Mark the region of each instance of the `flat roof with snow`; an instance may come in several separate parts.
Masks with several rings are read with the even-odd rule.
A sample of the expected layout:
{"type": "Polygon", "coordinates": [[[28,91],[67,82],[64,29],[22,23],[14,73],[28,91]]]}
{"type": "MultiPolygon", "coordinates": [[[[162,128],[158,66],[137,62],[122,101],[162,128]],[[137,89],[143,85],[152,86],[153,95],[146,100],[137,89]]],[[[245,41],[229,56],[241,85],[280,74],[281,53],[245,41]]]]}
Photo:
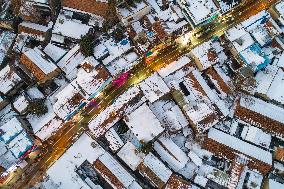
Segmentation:
{"type": "Polygon", "coordinates": [[[164,130],[159,121],[150,109],[147,104],[144,104],[138,108],[124,119],[126,123],[130,129],[132,131],[139,141],[149,142],[150,141],[155,137],[162,133],[164,130]]]}

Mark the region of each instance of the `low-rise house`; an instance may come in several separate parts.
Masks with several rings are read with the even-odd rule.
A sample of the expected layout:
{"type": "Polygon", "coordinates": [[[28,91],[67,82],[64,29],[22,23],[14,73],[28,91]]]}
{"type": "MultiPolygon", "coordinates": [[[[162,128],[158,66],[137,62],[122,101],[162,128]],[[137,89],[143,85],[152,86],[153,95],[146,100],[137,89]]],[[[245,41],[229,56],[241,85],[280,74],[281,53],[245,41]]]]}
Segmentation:
{"type": "MultiPolygon", "coordinates": [[[[83,133],[73,145],[68,148],[64,154],[46,171],[47,179],[43,181],[43,185],[49,188],[51,187],[50,183],[54,183],[53,187],[54,186],[59,186],[65,188],[90,188],[90,186],[99,189],[103,189],[100,187],[101,183],[96,183],[88,182],[88,177],[80,177],[78,168],[86,161],[90,164],[90,167],[92,167],[93,162],[100,156],[106,153],[106,152],[97,142],[87,135],[88,134],[83,133]]],[[[90,169],[94,174],[92,175],[96,175],[94,169],[90,169]]]]}
{"type": "Polygon", "coordinates": [[[165,128],[170,132],[175,133],[189,125],[189,123],[186,118],[182,111],[178,105],[172,101],[169,101],[159,100],[152,104],[154,105],[149,107],[151,108],[151,109],[157,117],[164,128],[165,128]]]}
{"type": "Polygon", "coordinates": [[[183,168],[184,168],[186,164],[189,160],[188,156],[170,139],[162,136],[163,137],[159,137],[154,143],[154,149],[163,161],[165,161],[170,168],[176,172],[177,172],[183,168]]]}
{"type": "Polygon", "coordinates": [[[142,163],[144,158],[145,158],[145,154],[142,154],[144,153],[138,151],[138,150],[132,143],[128,141],[119,151],[117,154],[119,158],[129,166],[131,170],[136,171],[140,163],[142,163]]]}
{"type": "Polygon", "coordinates": [[[101,155],[93,164],[94,167],[99,174],[115,189],[125,188],[129,189],[133,188],[142,189],[142,188],[128,172],[108,153],[104,153],[106,154],[101,155]]]}
{"type": "Polygon", "coordinates": [[[16,112],[17,111],[20,115],[21,113],[21,115],[26,113],[28,108],[30,99],[26,96],[28,95],[23,94],[21,95],[15,99],[15,100],[12,105],[16,112]]]}
{"type": "Polygon", "coordinates": [[[154,102],[166,94],[170,92],[170,90],[166,84],[160,76],[156,73],[155,73],[140,83],[139,85],[144,94],[149,101],[149,102],[153,103],[154,102]]]}
{"type": "Polygon", "coordinates": [[[2,147],[1,150],[0,162],[1,166],[7,169],[13,165],[18,160],[25,157],[27,153],[33,146],[34,145],[32,140],[28,135],[23,127],[24,127],[23,123],[18,118],[14,117],[6,123],[4,125],[0,126],[0,143],[2,147]]]}
{"type": "Polygon", "coordinates": [[[48,45],[44,47],[43,52],[50,57],[53,61],[53,62],[57,63],[67,52],[66,50],[61,48],[57,46],[52,44],[53,43],[48,43],[48,45]]]}
{"type": "Polygon", "coordinates": [[[37,48],[31,49],[29,49],[21,55],[21,64],[25,66],[34,76],[39,83],[44,83],[49,80],[51,80],[60,73],[60,69],[56,66],[50,58],[44,54],[41,50],[36,47],[37,48]]]}
{"type": "Polygon", "coordinates": [[[76,44],[81,38],[81,37],[87,34],[91,28],[91,26],[84,23],[80,20],[73,18],[72,15],[74,14],[73,11],[62,9],[53,27],[51,41],[53,43],[62,46],[67,46],[67,47],[71,46],[71,44],[75,42],[76,44]]]}
{"type": "Polygon", "coordinates": [[[61,4],[64,9],[76,10],[76,11],[84,13],[92,14],[100,16],[104,18],[106,18],[111,14],[109,10],[110,9],[110,5],[108,1],[86,0],[79,1],[67,0],[62,0],[61,4]]]}
{"type": "Polygon", "coordinates": [[[218,66],[215,66],[210,68],[205,71],[206,75],[214,86],[214,89],[218,92],[220,97],[222,98],[226,98],[228,95],[232,94],[232,91],[229,83],[231,79],[224,74],[222,74],[222,70],[219,69],[222,69],[218,66]]]}
{"type": "Polygon", "coordinates": [[[217,7],[214,2],[215,1],[209,0],[204,0],[200,1],[196,0],[191,1],[187,0],[178,0],[177,2],[186,18],[192,26],[193,27],[195,27],[201,24],[212,21],[214,18],[218,16],[219,12],[218,8],[217,7]]]}
{"type": "Polygon", "coordinates": [[[0,88],[0,92],[5,95],[12,95],[16,93],[17,91],[21,86],[23,84],[22,79],[13,69],[11,66],[7,65],[1,70],[0,71],[0,81],[1,85],[0,88]]]}
{"type": "Polygon", "coordinates": [[[277,66],[278,61],[283,61],[284,56],[282,55],[280,58],[275,60],[272,65],[268,65],[265,69],[264,71],[261,71],[257,73],[255,77],[257,84],[255,90],[255,94],[267,100],[272,100],[280,104],[284,104],[284,94],[282,86],[283,86],[284,82],[283,77],[284,79],[284,72],[282,68],[277,66]]]}
{"type": "Polygon", "coordinates": [[[82,92],[86,98],[90,98],[95,96],[100,92],[101,92],[104,87],[108,84],[109,84],[112,79],[111,75],[105,67],[104,65],[100,64],[93,59],[86,58],[79,66],[80,67],[78,70],[77,76],[75,80],[73,80],[78,86],[78,87],[82,92]]]}
{"type": "Polygon", "coordinates": [[[147,104],[144,104],[124,118],[125,122],[129,128],[134,134],[135,137],[141,142],[147,143],[160,135],[164,130],[156,116],[152,112],[147,104]]]}
{"type": "Polygon", "coordinates": [[[175,188],[182,189],[198,189],[198,187],[195,188],[192,184],[187,181],[183,179],[179,176],[175,174],[172,174],[167,183],[165,187],[165,189],[177,189],[175,188]]]}
{"type": "Polygon", "coordinates": [[[172,174],[172,171],[168,168],[155,156],[151,153],[150,153],[145,157],[143,162],[139,164],[138,169],[139,173],[141,174],[149,180],[153,185],[155,187],[160,189],[164,187],[168,181],[172,174]]]}
{"type": "Polygon", "coordinates": [[[85,57],[80,51],[80,46],[78,45],[76,45],[66,53],[62,59],[57,63],[57,65],[65,74],[68,80],[69,79],[71,81],[75,79],[77,75],[78,67],[83,61],[84,61],[85,57]]]}
{"type": "Polygon", "coordinates": [[[230,1],[226,0],[217,0],[218,5],[220,8],[223,14],[224,13],[225,13],[231,10],[241,3],[241,0],[232,0],[234,1],[228,0],[230,1]]]}
{"type": "Polygon", "coordinates": [[[53,23],[51,22],[46,25],[47,26],[30,22],[23,22],[18,25],[18,32],[22,34],[25,34],[34,38],[40,41],[44,41],[48,35],[49,32],[52,27],[53,23]]]}
{"type": "Polygon", "coordinates": [[[125,145],[124,144],[124,143],[121,138],[115,130],[114,128],[110,128],[105,134],[105,136],[104,136],[107,141],[109,145],[109,148],[113,151],[111,152],[116,152],[125,145]]]}
{"type": "Polygon", "coordinates": [[[56,95],[56,101],[54,105],[53,104],[53,109],[55,113],[56,114],[62,119],[66,119],[66,120],[70,119],[73,115],[73,114],[84,100],[85,100],[82,94],[81,93],[80,89],[78,89],[76,84],[74,80],[61,91],[56,95]]]}
{"type": "Polygon", "coordinates": [[[7,31],[0,30],[0,68],[3,68],[2,63],[6,56],[8,51],[14,40],[16,35],[14,33],[7,31]]]}
{"type": "Polygon", "coordinates": [[[142,17],[149,13],[150,13],[151,8],[146,2],[142,0],[143,1],[135,1],[131,2],[132,4],[128,1],[123,1],[119,4],[117,8],[118,16],[122,23],[126,26],[133,22],[140,20],[142,17]]]}
{"type": "Polygon", "coordinates": [[[208,68],[217,63],[219,63],[223,64],[227,58],[223,50],[224,50],[219,41],[214,40],[210,40],[198,46],[193,49],[192,48],[191,55],[192,55],[199,70],[202,71],[208,68]]]}
{"type": "Polygon", "coordinates": [[[256,169],[265,176],[272,168],[272,155],[271,153],[253,145],[249,143],[243,141],[235,137],[213,128],[209,130],[208,135],[203,144],[203,148],[219,156],[224,157],[233,161],[239,157],[237,156],[245,156],[246,162],[242,162],[246,165],[251,169],[256,169]]]}
{"type": "Polygon", "coordinates": [[[242,97],[238,102],[235,112],[235,116],[239,119],[248,123],[252,125],[260,128],[267,132],[280,137],[283,137],[284,129],[284,121],[283,117],[284,113],[284,109],[270,103],[268,103],[262,100],[252,97],[242,97]]]}
{"type": "Polygon", "coordinates": [[[114,103],[108,107],[98,114],[94,119],[90,121],[88,126],[92,133],[97,137],[103,136],[115,123],[121,119],[122,119],[125,114],[129,114],[146,101],[145,97],[143,97],[143,93],[142,92],[138,87],[134,86],[129,89],[124,93],[117,97],[114,103]]]}

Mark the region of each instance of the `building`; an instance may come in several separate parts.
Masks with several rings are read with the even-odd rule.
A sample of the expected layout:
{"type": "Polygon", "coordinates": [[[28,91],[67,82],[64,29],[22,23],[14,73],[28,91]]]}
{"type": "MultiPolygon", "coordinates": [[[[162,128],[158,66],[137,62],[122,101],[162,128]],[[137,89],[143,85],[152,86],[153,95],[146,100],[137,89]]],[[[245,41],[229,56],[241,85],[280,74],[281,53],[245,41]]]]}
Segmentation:
{"type": "Polygon", "coordinates": [[[200,0],[202,1],[196,0],[178,0],[177,2],[186,18],[188,20],[192,27],[196,27],[201,24],[204,24],[213,20],[219,15],[219,11],[217,7],[214,2],[215,1],[209,0],[200,0]]]}
{"type": "Polygon", "coordinates": [[[227,58],[223,50],[224,50],[219,41],[214,40],[210,40],[206,42],[205,42],[198,46],[193,49],[192,48],[191,54],[194,59],[197,66],[200,71],[202,71],[212,66],[217,63],[223,64],[227,58]]]}
{"type": "Polygon", "coordinates": [[[118,163],[118,161],[113,158],[109,153],[104,153],[106,154],[101,155],[93,164],[94,167],[99,174],[115,189],[125,188],[129,189],[133,188],[142,189],[142,188],[128,172],[118,163]]]}
{"type": "Polygon", "coordinates": [[[108,17],[110,12],[109,13],[110,6],[108,1],[90,0],[75,1],[71,0],[62,0],[61,4],[63,8],[71,10],[74,9],[78,11],[79,12],[97,15],[102,17],[106,18],[108,17]]]}
{"type": "Polygon", "coordinates": [[[154,73],[154,74],[143,81],[139,84],[139,86],[150,103],[152,103],[154,102],[166,94],[170,92],[170,90],[166,84],[160,76],[156,73],[154,73]]]}
{"type": "MultiPolygon", "coordinates": [[[[268,151],[266,151],[249,143],[243,141],[235,137],[213,128],[210,129],[207,137],[204,142],[202,147],[207,150],[221,157],[224,157],[233,161],[240,156],[244,156],[246,157],[242,164],[248,166],[251,170],[256,169],[265,176],[272,168],[272,154],[268,151]]],[[[241,163],[239,162],[239,159],[237,162],[241,163]]]]}
{"type": "Polygon", "coordinates": [[[151,7],[143,0],[139,2],[132,1],[133,5],[132,3],[131,5],[129,1],[123,1],[117,6],[117,10],[118,16],[122,23],[126,26],[127,26],[131,23],[139,20],[144,16],[150,13],[151,7]]]}
{"type": "Polygon", "coordinates": [[[164,187],[171,176],[172,175],[172,171],[168,168],[155,156],[151,153],[147,154],[149,155],[146,155],[143,162],[139,164],[138,169],[139,173],[149,180],[153,185],[155,187],[160,189],[164,187]]]}
{"type": "Polygon", "coordinates": [[[7,65],[1,70],[0,71],[0,84],[1,82],[0,88],[0,92],[4,94],[5,95],[12,95],[16,93],[18,89],[22,86],[23,82],[21,77],[15,72],[11,66],[7,65]]]}
{"type": "Polygon", "coordinates": [[[91,132],[97,137],[103,136],[115,123],[121,119],[122,119],[125,114],[129,114],[143,104],[146,100],[141,90],[136,86],[135,86],[129,89],[124,93],[117,97],[114,103],[99,113],[95,118],[90,121],[88,126],[91,132]]]}
{"type": "Polygon", "coordinates": [[[44,83],[49,80],[51,80],[60,73],[60,70],[47,55],[39,49],[37,47],[33,49],[29,49],[22,54],[21,59],[21,64],[25,66],[33,75],[39,83],[44,83]]]}
{"type": "Polygon", "coordinates": [[[147,104],[144,104],[138,108],[134,111],[125,117],[124,120],[127,125],[137,139],[141,142],[147,143],[149,142],[160,135],[164,130],[156,116],[152,112],[147,104]]]}
{"type": "Polygon", "coordinates": [[[1,167],[3,167],[6,169],[10,168],[12,165],[16,163],[19,159],[24,158],[29,154],[25,153],[28,152],[33,146],[34,145],[32,140],[28,135],[23,127],[25,127],[24,126],[21,120],[15,117],[14,117],[6,123],[4,125],[0,126],[0,140],[1,150],[0,161],[1,167]]]}
{"type": "Polygon", "coordinates": [[[283,117],[284,113],[284,109],[272,104],[266,102],[262,100],[252,97],[242,97],[238,102],[235,112],[234,116],[241,120],[246,122],[252,125],[260,128],[267,132],[280,137],[283,137],[284,129],[284,121],[283,117]]]}

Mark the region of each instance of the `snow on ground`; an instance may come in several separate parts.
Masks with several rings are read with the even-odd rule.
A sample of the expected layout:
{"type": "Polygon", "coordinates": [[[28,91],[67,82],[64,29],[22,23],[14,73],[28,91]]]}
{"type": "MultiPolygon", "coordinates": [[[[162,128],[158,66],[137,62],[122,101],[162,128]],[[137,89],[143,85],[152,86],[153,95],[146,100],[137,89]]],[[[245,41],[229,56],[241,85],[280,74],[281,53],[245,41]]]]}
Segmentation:
{"type": "Polygon", "coordinates": [[[77,167],[81,165],[85,160],[89,161],[92,164],[97,158],[105,153],[105,150],[101,147],[95,141],[85,134],[83,134],[51,167],[47,171],[47,176],[55,183],[59,185],[59,189],[64,189],[68,188],[73,189],[73,188],[90,189],[90,188],[79,176],[76,172],[77,167]],[[92,145],[93,142],[96,145],[92,145]]]}

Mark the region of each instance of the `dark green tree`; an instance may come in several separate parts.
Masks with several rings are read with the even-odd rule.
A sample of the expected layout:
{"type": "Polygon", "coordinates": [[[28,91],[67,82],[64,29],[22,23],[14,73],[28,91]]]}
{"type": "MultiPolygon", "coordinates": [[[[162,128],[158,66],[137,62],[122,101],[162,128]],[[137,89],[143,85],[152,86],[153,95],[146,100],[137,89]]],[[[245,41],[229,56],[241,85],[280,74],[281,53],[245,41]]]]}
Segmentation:
{"type": "Polygon", "coordinates": [[[46,114],[48,111],[48,109],[46,105],[45,104],[45,100],[43,99],[36,99],[32,101],[31,101],[28,107],[27,112],[31,114],[33,114],[39,116],[46,114]]]}
{"type": "Polygon", "coordinates": [[[90,34],[87,34],[83,36],[82,37],[79,44],[80,44],[80,50],[83,55],[87,57],[90,56],[94,55],[93,54],[94,41],[94,37],[90,34]]]}

